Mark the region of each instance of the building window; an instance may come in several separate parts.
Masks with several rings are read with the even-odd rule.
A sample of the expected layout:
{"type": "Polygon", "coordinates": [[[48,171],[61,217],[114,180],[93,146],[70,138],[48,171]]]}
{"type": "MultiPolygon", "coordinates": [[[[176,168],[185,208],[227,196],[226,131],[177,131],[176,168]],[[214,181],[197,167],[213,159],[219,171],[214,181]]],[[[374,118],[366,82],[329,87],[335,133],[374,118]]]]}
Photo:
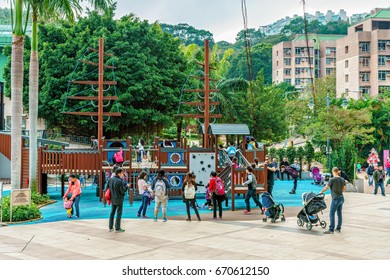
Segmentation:
{"type": "Polygon", "coordinates": [[[360,52],[370,52],[370,42],[360,42],[359,45],[360,52]]]}
{"type": "Polygon", "coordinates": [[[276,66],[278,66],[278,61],[276,61],[276,66]]]}
{"type": "Polygon", "coordinates": [[[284,69],[284,73],[286,76],[290,76],[291,74],[291,69],[284,69]]]}
{"type": "Polygon", "coordinates": [[[295,75],[299,75],[303,72],[302,69],[303,68],[296,68],[295,71],[295,75]]]}
{"type": "Polygon", "coordinates": [[[300,85],[301,83],[301,79],[295,79],[295,85],[300,85]]]}
{"type": "Polygon", "coordinates": [[[360,62],[363,67],[369,67],[370,62],[370,58],[368,57],[360,57],[360,62]]]}
{"type": "Polygon", "coordinates": [[[345,75],[345,82],[348,82],[349,80],[349,75],[345,75]]]}
{"type": "Polygon", "coordinates": [[[386,81],[387,71],[378,71],[378,80],[381,81],[386,81]]]}
{"type": "Polygon", "coordinates": [[[291,48],[284,48],[283,51],[285,56],[290,56],[291,54],[291,48]]]}
{"type": "Polygon", "coordinates": [[[368,86],[363,86],[365,87],[360,87],[360,90],[361,94],[370,94],[370,87],[368,86]]]}
{"type": "Polygon", "coordinates": [[[291,79],[284,79],[285,84],[286,83],[291,84],[291,79]]]}
{"type": "Polygon", "coordinates": [[[296,47],[295,50],[295,54],[298,55],[303,54],[303,49],[299,47],[296,47]]]}
{"type": "Polygon", "coordinates": [[[295,58],[295,64],[301,64],[301,58],[295,58]]]}
{"type": "Polygon", "coordinates": [[[326,68],[326,75],[332,75],[330,74],[334,73],[335,69],[336,68],[326,68]]]}
{"type": "Polygon", "coordinates": [[[334,58],[326,58],[326,64],[329,65],[333,64],[335,60],[334,58]]]}
{"type": "Polygon", "coordinates": [[[331,55],[336,53],[336,48],[332,47],[327,47],[326,50],[326,55],[331,55]]]}
{"type": "Polygon", "coordinates": [[[347,60],[345,60],[345,68],[348,68],[349,64],[349,61],[347,60]]]}
{"type": "Polygon", "coordinates": [[[284,58],[284,65],[286,66],[290,66],[291,64],[291,58],[284,58]]]}
{"type": "Polygon", "coordinates": [[[386,51],[386,45],[387,41],[383,40],[378,40],[378,51],[386,51]]]}
{"type": "Polygon", "coordinates": [[[370,80],[370,73],[368,72],[360,72],[361,81],[364,82],[369,82],[370,80]]]}
{"type": "Polygon", "coordinates": [[[378,58],[378,66],[386,66],[386,62],[389,58],[390,61],[390,57],[388,58],[387,56],[379,55],[378,58]]]}
{"type": "Polygon", "coordinates": [[[347,46],[345,46],[345,54],[348,54],[349,52],[349,47],[347,46]]]}

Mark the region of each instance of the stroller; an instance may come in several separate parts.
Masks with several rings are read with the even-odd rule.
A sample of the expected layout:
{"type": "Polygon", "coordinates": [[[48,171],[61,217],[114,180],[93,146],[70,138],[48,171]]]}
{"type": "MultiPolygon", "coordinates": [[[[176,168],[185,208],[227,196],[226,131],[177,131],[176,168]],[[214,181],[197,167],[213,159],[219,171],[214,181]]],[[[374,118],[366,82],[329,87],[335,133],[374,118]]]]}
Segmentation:
{"type": "Polygon", "coordinates": [[[320,169],[317,167],[312,167],[311,170],[311,174],[314,181],[313,180],[312,184],[321,185],[323,185],[324,181],[323,183],[323,178],[321,172],[320,174],[320,169]]]}
{"type": "Polygon", "coordinates": [[[265,215],[266,217],[262,219],[264,221],[262,222],[267,222],[267,218],[271,219],[271,223],[275,223],[275,221],[281,217],[281,221],[285,223],[284,208],[283,204],[276,204],[273,199],[271,195],[267,192],[264,192],[261,196],[261,202],[263,206],[266,210],[265,211],[265,215]]]}
{"type": "Polygon", "coordinates": [[[298,226],[303,226],[306,222],[306,228],[311,231],[313,224],[318,226],[318,222],[322,228],[326,228],[327,224],[325,221],[321,221],[318,213],[327,208],[326,204],[324,200],[325,196],[324,194],[316,194],[313,192],[308,193],[306,192],[302,194],[302,198],[304,206],[298,214],[297,217],[298,218],[297,222],[298,226]]]}

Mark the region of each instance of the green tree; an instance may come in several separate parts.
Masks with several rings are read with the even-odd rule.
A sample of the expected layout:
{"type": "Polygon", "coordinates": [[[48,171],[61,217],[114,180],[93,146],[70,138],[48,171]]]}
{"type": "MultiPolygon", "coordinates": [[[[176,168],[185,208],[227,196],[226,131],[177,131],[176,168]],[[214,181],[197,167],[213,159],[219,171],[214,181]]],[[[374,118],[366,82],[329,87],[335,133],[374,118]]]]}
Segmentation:
{"type": "Polygon", "coordinates": [[[313,161],[315,153],[314,148],[311,142],[309,141],[308,140],[305,144],[304,149],[304,156],[308,163],[308,167],[310,171],[311,166],[311,162],[313,161]]]}
{"type": "Polygon", "coordinates": [[[339,149],[333,151],[331,155],[331,167],[340,167],[346,172],[350,179],[354,179],[354,165],[357,161],[357,150],[353,141],[354,140],[346,138],[348,139],[344,139],[339,148],[339,149]]]}
{"type": "Polygon", "coordinates": [[[164,32],[170,33],[173,37],[178,38],[186,45],[195,44],[199,46],[203,46],[206,39],[210,41],[210,45],[213,46],[214,44],[213,34],[211,32],[204,30],[200,30],[193,27],[185,23],[181,23],[177,25],[173,25],[164,23],[161,23],[160,25],[164,32]]]}
{"type": "Polygon", "coordinates": [[[296,160],[297,155],[297,151],[295,147],[289,146],[288,146],[286,150],[286,155],[287,159],[290,164],[294,163],[295,158],[296,160]]]}

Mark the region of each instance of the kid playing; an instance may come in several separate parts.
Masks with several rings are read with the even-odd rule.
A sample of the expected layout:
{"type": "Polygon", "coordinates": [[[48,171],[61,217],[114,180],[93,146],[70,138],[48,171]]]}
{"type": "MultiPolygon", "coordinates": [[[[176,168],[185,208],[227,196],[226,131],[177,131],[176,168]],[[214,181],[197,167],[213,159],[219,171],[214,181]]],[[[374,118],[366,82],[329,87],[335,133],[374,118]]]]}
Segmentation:
{"type": "Polygon", "coordinates": [[[73,200],[72,202],[69,198],[69,196],[68,196],[64,198],[64,207],[66,210],[68,217],[69,218],[73,217],[72,216],[72,208],[73,200]]]}

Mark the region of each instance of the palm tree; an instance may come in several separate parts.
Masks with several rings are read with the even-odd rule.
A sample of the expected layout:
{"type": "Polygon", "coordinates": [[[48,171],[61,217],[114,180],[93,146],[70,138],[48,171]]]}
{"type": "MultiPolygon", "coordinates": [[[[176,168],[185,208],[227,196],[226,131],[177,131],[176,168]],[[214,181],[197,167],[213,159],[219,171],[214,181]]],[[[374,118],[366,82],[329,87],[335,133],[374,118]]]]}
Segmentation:
{"type": "MultiPolygon", "coordinates": [[[[78,15],[82,12],[82,8],[80,4],[86,0],[28,0],[30,6],[32,11],[32,32],[30,64],[29,81],[29,109],[30,131],[30,149],[29,180],[30,188],[35,192],[37,185],[37,180],[36,176],[37,172],[37,152],[38,147],[37,138],[38,108],[38,94],[39,90],[38,86],[39,74],[38,47],[38,23],[40,19],[47,20],[55,20],[60,18],[64,18],[72,23],[78,15]]],[[[113,6],[112,0],[90,0],[88,1],[96,10],[106,11],[113,6]]]]}
{"type": "Polygon", "coordinates": [[[22,119],[23,107],[22,103],[23,81],[23,74],[24,68],[23,64],[24,42],[25,29],[23,27],[23,8],[24,0],[11,1],[12,21],[12,45],[11,68],[11,139],[12,143],[11,152],[11,185],[14,190],[20,188],[21,182],[21,157],[22,143],[21,139],[22,129],[22,119]],[[14,2],[14,8],[12,5],[14,2]]]}

